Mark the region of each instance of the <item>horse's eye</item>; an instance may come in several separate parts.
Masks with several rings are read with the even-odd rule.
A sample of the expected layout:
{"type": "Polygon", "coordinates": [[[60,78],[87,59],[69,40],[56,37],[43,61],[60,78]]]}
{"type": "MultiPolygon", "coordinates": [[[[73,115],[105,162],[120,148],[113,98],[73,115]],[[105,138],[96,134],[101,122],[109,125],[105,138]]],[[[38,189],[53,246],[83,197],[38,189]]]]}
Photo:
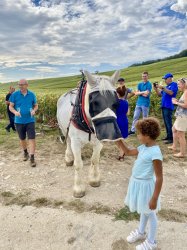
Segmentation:
{"type": "Polygon", "coordinates": [[[99,104],[99,102],[98,101],[94,101],[94,103],[92,103],[96,106],[100,105],[99,104]]]}

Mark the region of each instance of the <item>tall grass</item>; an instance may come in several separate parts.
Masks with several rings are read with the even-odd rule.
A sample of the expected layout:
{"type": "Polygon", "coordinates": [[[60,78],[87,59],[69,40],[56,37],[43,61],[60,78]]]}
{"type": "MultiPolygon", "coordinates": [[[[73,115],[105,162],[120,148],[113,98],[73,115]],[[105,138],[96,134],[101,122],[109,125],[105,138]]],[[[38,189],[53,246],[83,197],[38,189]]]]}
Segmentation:
{"type": "MultiPolygon", "coordinates": [[[[57,121],[56,121],[57,101],[60,96],[59,94],[51,93],[49,94],[36,94],[39,107],[38,111],[37,112],[37,121],[40,122],[47,124],[50,124],[51,126],[55,125],[57,121]]],[[[160,118],[161,111],[160,110],[160,99],[154,92],[151,96],[151,103],[150,114],[152,115],[160,118]]],[[[1,119],[6,117],[6,112],[5,97],[2,95],[0,95],[0,115],[1,119]]],[[[134,97],[129,100],[129,105],[131,109],[130,119],[131,118],[132,118],[134,108],[135,108],[137,98],[135,97],[134,97]]]]}

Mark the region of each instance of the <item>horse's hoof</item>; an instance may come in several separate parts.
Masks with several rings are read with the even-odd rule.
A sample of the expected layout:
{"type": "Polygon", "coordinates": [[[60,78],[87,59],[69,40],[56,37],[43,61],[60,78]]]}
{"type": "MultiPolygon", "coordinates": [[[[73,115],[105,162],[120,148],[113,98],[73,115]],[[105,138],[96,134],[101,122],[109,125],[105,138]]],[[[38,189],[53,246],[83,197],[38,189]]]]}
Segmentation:
{"type": "Polygon", "coordinates": [[[74,190],[73,196],[76,198],[81,198],[85,196],[85,191],[79,192],[75,192],[74,190]]]}
{"type": "Polygon", "coordinates": [[[100,185],[100,181],[91,181],[89,182],[90,186],[95,187],[99,187],[100,185]]]}
{"type": "Polygon", "coordinates": [[[73,166],[74,162],[74,161],[67,162],[66,160],[66,166],[69,166],[67,167],[72,166],[73,166]]]}

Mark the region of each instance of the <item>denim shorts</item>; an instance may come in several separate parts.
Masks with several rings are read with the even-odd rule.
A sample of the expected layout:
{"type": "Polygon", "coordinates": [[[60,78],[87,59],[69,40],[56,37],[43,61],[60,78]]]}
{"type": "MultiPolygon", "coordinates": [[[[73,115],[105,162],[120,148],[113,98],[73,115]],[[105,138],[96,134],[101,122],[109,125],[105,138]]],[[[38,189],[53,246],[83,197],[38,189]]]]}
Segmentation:
{"type": "Polygon", "coordinates": [[[35,139],[35,124],[33,121],[32,123],[22,124],[20,124],[16,123],[15,126],[16,124],[16,129],[19,136],[20,140],[25,140],[26,138],[26,134],[27,136],[27,138],[30,139],[35,139]]]}

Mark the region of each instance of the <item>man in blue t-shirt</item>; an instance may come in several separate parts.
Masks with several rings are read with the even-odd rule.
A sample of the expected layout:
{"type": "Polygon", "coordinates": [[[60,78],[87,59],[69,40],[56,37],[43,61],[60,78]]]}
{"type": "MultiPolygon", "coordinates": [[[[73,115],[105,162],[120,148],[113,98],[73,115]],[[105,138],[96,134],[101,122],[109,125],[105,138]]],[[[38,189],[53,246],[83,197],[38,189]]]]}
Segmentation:
{"type": "Polygon", "coordinates": [[[137,121],[140,118],[141,112],[143,117],[144,118],[148,117],[149,110],[150,104],[150,96],[152,88],[152,84],[148,81],[148,72],[143,72],[142,75],[142,82],[139,83],[137,87],[137,91],[134,92],[135,95],[138,96],[137,103],[136,101],[136,106],[134,112],[133,120],[132,124],[131,129],[129,132],[129,135],[134,134],[135,134],[135,125],[137,121]]]}
{"type": "Polygon", "coordinates": [[[14,120],[18,134],[20,139],[20,143],[24,152],[24,156],[23,160],[26,161],[29,159],[29,154],[27,150],[26,134],[27,136],[29,141],[30,159],[31,167],[35,167],[36,166],[35,157],[34,159],[35,149],[35,119],[34,115],[38,108],[36,97],[34,93],[28,90],[28,84],[27,80],[23,79],[21,79],[18,84],[20,89],[12,94],[9,100],[10,101],[9,108],[11,112],[15,114],[15,120],[14,120]]]}
{"type": "Polygon", "coordinates": [[[172,102],[172,98],[175,98],[177,94],[178,90],[178,87],[176,82],[173,82],[173,76],[171,73],[167,73],[166,75],[161,78],[164,79],[166,84],[166,88],[162,85],[158,84],[154,86],[154,88],[158,96],[161,96],[161,102],[162,114],[166,130],[166,137],[162,139],[167,144],[173,143],[172,124],[172,115],[174,108],[174,106],[172,102]]]}

